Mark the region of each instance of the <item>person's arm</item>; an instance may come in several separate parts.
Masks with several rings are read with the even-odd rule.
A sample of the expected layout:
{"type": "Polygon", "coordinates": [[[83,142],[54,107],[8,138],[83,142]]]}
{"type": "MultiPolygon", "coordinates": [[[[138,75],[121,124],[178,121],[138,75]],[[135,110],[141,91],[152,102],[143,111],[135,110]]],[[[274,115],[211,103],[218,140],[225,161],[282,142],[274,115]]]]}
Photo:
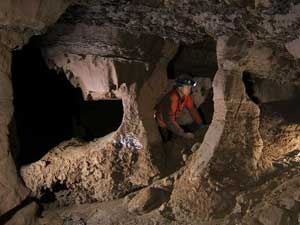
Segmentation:
{"type": "Polygon", "coordinates": [[[166,105],[166,108],[163,110],[162,115],[164,120],[166,124],[168,129],[175,134],[179,136],[183,137],[185,136],[185,132],[184,131],[179,125],[176,121],[176,116],[175,118],[177,108],[178,106],[178,100],[176,96],[170,96],[169,100],[166,105]]]}
{"type": "Polygon", "coordinates": [[[203,123],[203,121],[197,109],[194,104],[193,100],[192,100],[191,96],[188,96],[188,97],[187,101],[186,106],[188,109],[195,122],[199,125],[203,123]]]}

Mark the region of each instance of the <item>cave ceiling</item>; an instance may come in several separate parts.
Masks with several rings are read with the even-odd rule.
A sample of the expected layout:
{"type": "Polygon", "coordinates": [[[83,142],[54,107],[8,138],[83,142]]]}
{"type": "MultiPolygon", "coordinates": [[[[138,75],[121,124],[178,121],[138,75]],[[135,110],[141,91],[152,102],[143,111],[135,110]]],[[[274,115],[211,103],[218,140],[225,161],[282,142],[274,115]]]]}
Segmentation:
{"type": "MultiPolygon", "coordinates": [[[[202,41],[210,36],[216,39],[222,36],[236,36],[240,39],[251,42],[262,42],[266,45],[276,47],[276,49],[284,49],[285,44],[298,38],[300,34],[300,26],[299,17],[300,5],[296,5],[298,1],[294,0],[282,1],[270,1],[255,0],[248,1],[222,0],[204,1],[190,0],[180,1],[164,0],[146,1],[142,0],[120,1],[94,1],[96,0],[84,1],[79,0],[73,3],[60,18],[56,24],[50,29],[47,38],[47,45],[64,46],[70,53],[89,53],[109,56],[114,46],[122,44],[128,47],[132,47],[141,41],[149,42],[149,46],[158,38],[189,44],[202,41]],[[123,33],[122,38],[118,38],[120,33],[123,33]],[[111,35],[106,34],[110,31],[111,35]]],[[[135,55],[139,55],[138,50],[125,53],[126,56],[135,55]]]]}

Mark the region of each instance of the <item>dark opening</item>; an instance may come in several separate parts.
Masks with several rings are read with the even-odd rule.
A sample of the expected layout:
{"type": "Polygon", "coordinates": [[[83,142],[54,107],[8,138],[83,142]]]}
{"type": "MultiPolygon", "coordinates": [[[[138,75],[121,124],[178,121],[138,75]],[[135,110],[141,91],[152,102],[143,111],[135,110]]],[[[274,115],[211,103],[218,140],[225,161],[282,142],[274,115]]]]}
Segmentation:
{"type": "Polygon", "coordinates": [[[280,117],[287,123],[291,124],[300,123],[299,115],[300,109],[299,103],[300,101],[300,92],[299,87],[291,83],[281,83],[275,80],[268,79],[251,72],[245,71],[242,78],[244,83],[245,89],[248,96],[253,102],[259,105],[261,113],[261,117],[264,118],[264,115],[269,115],[266,117],[271,117],[275,116],[280,117]],[[293,108],[293,110],[289,109],[293,108]]]}
{"type": "MultiPolygon", "coordinates": [[[[216,43],[211,37],[207,37],[204,41],[197,43],[189,45],[183,44],[180,45],[176,54],[169,64],[167,70],[169,79],[176,79],[179,75],[183,73],[187,74],[196,79],[199,78],[209,78],[212,82],[218,68],[217,62],[216,49],[216,43]]],[[[210,124],[213,116],[213,93],[212,88],[208,89],[201,84],[202,86],[200,90],[193,89],[198,92],[196,93],[203,96],[207,96],[204,102],[199,106],[198,110],[205,124],[210,124]]]]}
{"type": "Polygon", "coordinates": [[[260,102],[258,97],[256,96],[255,95],[254,86],[255,82],[253,78],[250,73],[246,72],[244,72],[243,75],[242,79],[244,83],[246,92],[249,97],[254,103],[259,104],[260,102]]]}
{"type": "Polygon", "coordinates": [[[17,133],[18,147],[16,163],[18,165],[30,163],[39,159],[51,149],[63,141],[74,137],[78,137],[88,141],[102,136],[115,130],[120,126],[123,116],[123,108],[121,100],[101,101],[87,102],[83,100],[80,90],[73,87],[62,72],[58,73],[53,70],[49,70],[43,59],[39,48],[33,39],[22,50],[14,51],[12,55],[12,79],[14,94],[14,114],[17,133]]]}
{"type": "MultiPolygon", "coordinates": [[[[183,114],[184,120],[182,117],[177,119],[178,123],[185,132],[193,132],[195,139],[177,139],[175,135],[167,129],[159,129],[161,135],[166,156],[166,174],[170,174],[177,170],[185,164],[185,157],[190,155],[192,146],[197,142],[201,143],[212,120],[214,111],[213,94],[212,83],[218,68],[216,52],[216,42],[212,38],[207,36],[207,38],[201,42],[189,45],[185,44],[181,44],[176,54],[167,66],[168,78],[170,82],[164,93],[166,95],[174,86],[174,78],[175,80],[182,74],[189,74],[197,84],[192,90],[191,95],[201,117],[204,123],[200,126],[194,122],[188,115],[188,109],[183,114]]],[[[168,99],[161,95],[159,102],[160,104],[166,103],[168,99]]]]}
{"type": "Polygon", "coordinates": [[[217,64],[216,47],[216,42],[212,38],[208,37],[202,42],[189,45],[183,44],[180,45],[176,54],[169,64],[167,70],[169,79],[174,79],[178,77],[181,73],[185,73],[189,74],[194,77],[206,77],[213,78],[218,68],[217,64]]]}

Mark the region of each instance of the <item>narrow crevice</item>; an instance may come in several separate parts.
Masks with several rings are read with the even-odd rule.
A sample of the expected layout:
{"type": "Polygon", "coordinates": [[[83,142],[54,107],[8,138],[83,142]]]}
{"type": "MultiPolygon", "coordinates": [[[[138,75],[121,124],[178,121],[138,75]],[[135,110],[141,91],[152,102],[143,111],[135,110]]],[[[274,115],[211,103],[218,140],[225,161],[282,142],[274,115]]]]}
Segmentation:
{"type": "Polygon", "coordinates": [[[168,80],[169,79],[175,79],[178,74],[177,74],[178,72],[176,70],[176,65],[178,61],[179,59],[180,61],[180,55],[181,55],[184,48],[182,44],[180,44],[174,57],[173,56],[173,60],[172,58],[168,64],[167,69],[168,80]]]}
{"type": "Polygon", "coordinates": [[[249,98],[256,104],[260,104],[260,102],[261,102],[257,96],[255,96],[255,93],[254,88],[255,82],[251,74],[247,72],[244,72],[243,75],[242,79],[245,87],[246,92],[249,98]]]}

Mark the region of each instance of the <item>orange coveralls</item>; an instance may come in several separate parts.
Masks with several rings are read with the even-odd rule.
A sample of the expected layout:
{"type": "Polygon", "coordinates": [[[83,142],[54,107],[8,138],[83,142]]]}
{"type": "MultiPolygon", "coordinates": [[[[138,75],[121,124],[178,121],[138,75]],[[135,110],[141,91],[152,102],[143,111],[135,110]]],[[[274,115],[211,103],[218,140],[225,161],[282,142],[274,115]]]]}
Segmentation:
{"type": "Polygon", "coordinates": [[[183,136],[185,132],[184,131],[177,122],[176,119],[178,119],[182,114],[185,107],[188,109],[195,122],[200,125],[202,123],[202,119],[194,104],[192,99],[190,95],[188,96],[180,96],[180,95],[176,89],[175,87],[174,89],[167,94],[160,102],[155,108],[156,112],[155,111],[155,115],[158,125],[162,128],[166,128],[171,131],[175,134],[179,136],[183,136]]]}

